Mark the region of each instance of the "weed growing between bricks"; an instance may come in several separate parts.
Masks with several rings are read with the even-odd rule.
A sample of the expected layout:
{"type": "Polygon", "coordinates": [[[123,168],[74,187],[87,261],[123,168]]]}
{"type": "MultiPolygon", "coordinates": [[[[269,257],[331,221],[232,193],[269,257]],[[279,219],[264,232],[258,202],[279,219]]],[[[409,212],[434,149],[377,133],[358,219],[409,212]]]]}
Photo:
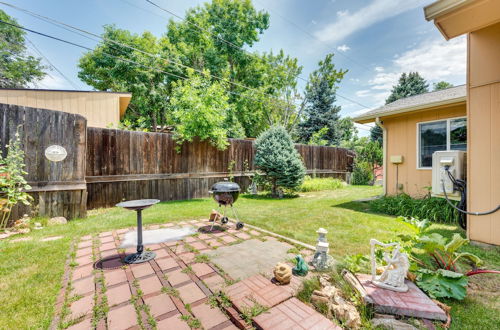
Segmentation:
{"type": "Polygon", "coordinates": [[[249,298],[250,301],[253,302],[253,306],[249,307],[243,308],[241,315],[241,316],[245,321],[248,325],[252,325],[252,319],[263,313],[267,312],[270,309],[258,303],[255,299],[249,298]]]}
{"type": "Polygon", "coordinates": [[[170,296],[175,297],[179,297],[179,291],[176,289],[172,287],[168,286],[163,286],[161,290],[162,293],[165,293],[170,296]]]}
{"type": "Polygon", "coordinates": [[[206,263],[210,262],[210,257],[208,255],[204,254],[198,254],[197,256],[196,254],[194,261],[197,263],[206,263]]]}
{"type": "Polygon", "coordinates": [[[181,318],[181,320],[185,321],[187,323],[189,327],[193,329],[197,329],[201,328],[201,322],[197,319],[193,317],[190,315],[182,315],[181,318]]]}
{"type": "Polygon", "coordinates": [[[72,251],[70,254],[68,281],[65,289],[63,303],[60,314],[59,319],[59,324],[57,325],[59,329],[65,329],[74,324],[75,320],[65,321],[66,317],[69,315],[70,311],[69,307],[72,302],[74,302],[70,300],[70,293],[72,289],[71,281],[72,279],[73,273],[75,269],[78,264],[75,260],[76,258],[76,251],[77,243],[74,243],[72,247],[72,251]]]}
{"type": "MultiPolygon", "coordinates": [[[[136,295],[132,295],[130,302],[131,300],[131,302],[134,306],[139,327],[144,330],[144,325],[142,319],[141,311],[143,310],[143,305],[139,303],[142,299],[143,293],[141,289],[140,288],[139,283],[137,279],[134,279],[132,283],[132,284],[136,290],[136,295]]],[[[148,319],[149,317],[151,315],[148,315],[148,319]]]]}

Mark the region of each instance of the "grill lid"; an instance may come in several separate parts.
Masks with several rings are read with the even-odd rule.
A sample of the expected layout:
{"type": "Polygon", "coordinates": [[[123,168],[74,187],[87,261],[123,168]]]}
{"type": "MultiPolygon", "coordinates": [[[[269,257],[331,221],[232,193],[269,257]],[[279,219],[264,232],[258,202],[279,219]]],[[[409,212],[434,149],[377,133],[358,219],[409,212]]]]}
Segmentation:
{"type": "Polygon", "coordinates": [[[214,184],[211,188],[211,192],[215,193],[220,192],[240,192],[240,187],[237,183],[233,182],[226,181],[222,181],[214,184]]]}

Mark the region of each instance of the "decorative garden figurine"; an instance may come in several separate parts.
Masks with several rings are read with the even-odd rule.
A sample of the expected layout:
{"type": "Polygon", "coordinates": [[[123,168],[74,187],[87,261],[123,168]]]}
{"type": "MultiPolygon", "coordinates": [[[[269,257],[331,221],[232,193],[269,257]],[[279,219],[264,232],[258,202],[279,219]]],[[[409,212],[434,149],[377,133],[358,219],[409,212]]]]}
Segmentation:
{"type": "Polygon", "coordinates": [[[292,274],[292,270],[290,266],[285,263],[279,263],[275,266],[274,271],[274,276],[277,281],[281,284],[289,284],[291,279],[292,274]]]}
{"type": "Polygon", "coordinates": [[[408,291],[408,287],[405,283],[405,279],[409,266],[408,256],[404,253],[400,252],[400,247],[399,243],[390,243],[386,244],[374,239],[370,239],[371,251],[371,259],[372,283],[377,286],[383,288],[399,292],[404,292],[408,291]],[[383,253],[384,259],[387,263],[380,277],[376,277],[375,245],[379,245],[385,248],[392,246],[395,247],[392,253],[392,255],[387,251],[383,253]]]}
{"type": "Polygon", "coordinates": [[[307,274],[309,269],[305,261],[301,255],[296,255],[295,260],[296,258],[296,265],[292,270],[293,274],[295,275],[302,276],[306,276],[307,274]]]}
{"type": "Polygon", "coordinates": [[[328,255],[329,249],[329,244],[326,239],[327,230],[323,228],[319,228],[316,232],[318,233],[318,238],[317,242],[316,250],[311,263],[318,271],[324,271],[330,269],[333,263],[333,258],[328,255]]]}

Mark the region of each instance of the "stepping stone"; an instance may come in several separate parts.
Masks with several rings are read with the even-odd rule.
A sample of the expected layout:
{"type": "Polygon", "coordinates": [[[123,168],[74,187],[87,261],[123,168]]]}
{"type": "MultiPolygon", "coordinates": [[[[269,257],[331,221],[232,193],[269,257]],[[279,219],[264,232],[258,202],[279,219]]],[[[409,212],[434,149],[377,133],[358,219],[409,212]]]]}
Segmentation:
{"type": "Polygon", "coordinates": [[[181,314],[177,314],[171,317],[157,322],[157,329],[160,330],[191,330],[191,329],[185,321],[181,320],[181,314]]]}
{"type": "Polygon", "coordinates": [[[195,263],[191,265],[191,267],[194,272],[198,277],[203,277],[201,276],[207,275],[214,272],[214,271],[208,264],[204,263],[195,263]]]}
{"type": "Polygon", "coordinates": [[[216,307],[213,308],[207,304],[201,304],[197,306],[191,308],[194,315],[201,323],[204,329],[210,329],[229,320],[227,316],[223,313],[216,307]]]}
{"type": "Polygon", "coordinates": [[[134,306],[130,304],[114,309],[113,309],[108,312],[108,329],[119,330],[123,330],[128,329],[133,326],[137,325],[137,321],[136,312],[134,306]]]}
{"type": "Polygon", "coordinates": [[[193,282],[178,288],[179,293],[180,297],[184,304],[190,304],[206,297],[202,290],[193,282]]]}
{"type": "Polygon", "coordinates": [[[106,293],[108,300],[108,305],[111,306],[117,305],[130,300],[132,296],[131,293],[130,288],[128,283],[125,283],[118,286],[112,288],[108,288],[106,293]]]}
{"type": "Polygon", "coordinates": [[[110,286],[127,281],[127,277],[125,271],[121,269],[115,269],[117,270],[104,271],[105,282],[107,286],[110,286]]]}
{"type": "Polygon", "coordinates": [[[156,296],[144,299],[146,304],[149,306],[151,315],[154,317],[158,317],[159,316],[170,312],[176,310],[176,306],[168,295],[164,294],[161,294],[156,296]]]}
{"type": "Polygon", "coordinates": [[[94,299],[93,295],[88,295],[72,303],[70,307],[71,315],[71,319],[74,319],[88,314],[92,312],[93,305],[94,301],[94,299]]]}
{"type": "Polygon", "coordinates": [[[334,330],[341,330],[342,328],[331,321],[324,316],[295,298],[292,298],[284,302],[257,316],[252,320],[262,329],[284,330],[291,329],[301,329],[334,330]]]}
{"type": "Polygon", "coordinates": [[[245,308],[250,308],[257,304],[270,308],[288,299],[292,296],[290,292],[282,287],[274,284],[269,280],[259,274],[248,278],[224,289],[224,291],[231,301],[238,309],[241,313],[245,308]]]}
{"type": "Polygon", "coordinates": [[[356,275],[367,294],[364,298],[366,302],[374,303],[375,311],[382,314],[392,314],[412,317],[446,321],[447,319],[446,313],[412,282],[407,280],[405,282],[409,288],[408,292],[402,293],[377,287],[371,283],[371,275],[365,274],[358,274],[356,275]]]}

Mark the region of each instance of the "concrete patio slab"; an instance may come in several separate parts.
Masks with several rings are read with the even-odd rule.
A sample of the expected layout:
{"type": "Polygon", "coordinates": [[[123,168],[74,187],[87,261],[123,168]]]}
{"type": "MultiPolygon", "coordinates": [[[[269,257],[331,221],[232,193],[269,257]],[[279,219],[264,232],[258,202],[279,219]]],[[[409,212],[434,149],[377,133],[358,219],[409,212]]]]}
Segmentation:
{"type": "Polygon", "coordinates": [[[234,279],[244,279],[259,274],[265,274],[268,278],[272,277],[272,271],[276,264],[289,259],[294,256],[286,251],[292,249],[292,245],[277,241],[270,240],[265,242],[255,239],[250,239],[239,244],[228,246],[220,247],[216,250],[205,252],[209,257],[211,261],[222,268],[228,275],[234,279]]]}

